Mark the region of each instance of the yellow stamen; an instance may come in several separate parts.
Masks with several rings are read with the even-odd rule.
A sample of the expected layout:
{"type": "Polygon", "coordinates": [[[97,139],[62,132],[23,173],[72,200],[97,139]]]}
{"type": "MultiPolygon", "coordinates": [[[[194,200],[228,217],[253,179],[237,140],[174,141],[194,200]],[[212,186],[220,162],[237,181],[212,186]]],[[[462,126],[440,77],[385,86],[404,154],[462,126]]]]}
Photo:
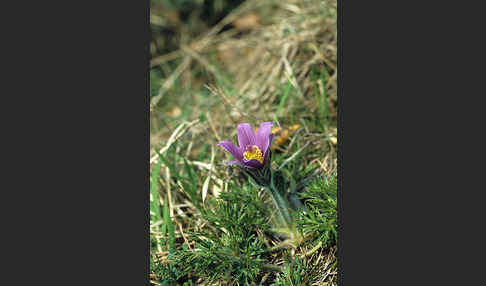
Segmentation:
{"type": "Polygon", "coordinates": [[[263,163],[263,156],[261,151],[258,146],[254,145],[252,146],[248,146],[246,149],[248,150],[242,154],[245,160],[257,159],[260,163],[263,163]]]}

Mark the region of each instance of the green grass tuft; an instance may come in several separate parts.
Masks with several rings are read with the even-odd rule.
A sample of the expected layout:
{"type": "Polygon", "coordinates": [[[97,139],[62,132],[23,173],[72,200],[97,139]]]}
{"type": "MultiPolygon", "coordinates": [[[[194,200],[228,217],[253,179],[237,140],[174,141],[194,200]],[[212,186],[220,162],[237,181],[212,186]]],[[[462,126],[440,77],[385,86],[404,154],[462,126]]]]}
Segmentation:
{"type": "Polygon", "coordinates": [[[309,236],[314,237],[314,245],[321,242],[323,247],[329,246],[337,242],[337,177],[334,175],[329,178],[321,177],[314,180],[299,196],[303,199],[308,211],[302,212],[298,221],[299,227],[309,236]]]}

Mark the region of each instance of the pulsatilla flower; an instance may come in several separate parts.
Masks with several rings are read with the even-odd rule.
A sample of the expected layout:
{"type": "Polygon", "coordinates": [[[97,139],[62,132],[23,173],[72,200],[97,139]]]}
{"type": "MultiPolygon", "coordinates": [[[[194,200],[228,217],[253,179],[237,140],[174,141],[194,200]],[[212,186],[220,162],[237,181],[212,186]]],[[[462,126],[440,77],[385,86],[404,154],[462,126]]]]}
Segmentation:
{"type": "MultiPolygon", "coordinates": [[[[290,204],[277,188],[277,186],[287,185],[286,183],[282,184],[275,184],[275,173],[271,168],[271,146],[274,135],[271,130],[273,122],[263,122],[255,133],[253,129],[248,123],[239,124],[237,128],[237,134],[239,146],[235,146],[232,142],[226,141],[221,141],[218,145],[222,146],[228,152],[236,159],[229,162],[229,165],[237,164],[237,166],[250,180],[253,184],[259,187],[263,187],[270,196],[277,210],[281,221],[294,237],[297,237],[294,220],[290,211],[290,204]]],[[[286,191],[282,189],[282,194],[286,191]]]]}
{"type": "Polygon", "coordinates": [[[229,162],[229,165],[237,164],[243,167],[254,169],[262,168],[268,160],[270,146],[274,135],[272,134],[271,129],[274,123],[270,122],[263,122],[255,133],[250,124],[246,123],[239,124],[237,128],[237,134],[239,147],[235,146],[232,142],[226,141],[221,141],[218,145],[222,146],[228,152],[236,159],[229,162]]]}

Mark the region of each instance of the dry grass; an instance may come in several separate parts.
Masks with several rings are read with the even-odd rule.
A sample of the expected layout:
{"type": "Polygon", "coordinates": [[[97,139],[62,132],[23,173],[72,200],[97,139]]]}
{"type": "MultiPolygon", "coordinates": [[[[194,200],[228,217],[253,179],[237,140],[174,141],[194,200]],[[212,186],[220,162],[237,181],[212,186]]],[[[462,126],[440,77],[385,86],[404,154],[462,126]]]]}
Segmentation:
{"type": "MultiPolygon", "coordinates": [[[[153,58],[151,62],[154,67],[169,61],[176,62],[177,66],[169,76],[163,79],[160,95],[151,98],[151,124],[154,128],[151,138],[151,146],[161,146],[172,133],[174,126],[163,121],[178,115],[183,106],[190,104],[192,108],[191,114],[182,119],[189,121],[197,119],[200,114],[206,115],[208,121],[193,127],[190,131],[195,140],[194,147],[199,146],[202,141],[210,142],[234,135],[226,133],[240,122],[249,122],[253,124],[272,119],[270,115],[276,111],[280,87],[290,80],[295,90],[295,98],[279,116],[284,117],[289,113],[305,110],[305,113],[316,113],[319,107],[313,94],[313,82],[310,75],[311,68],[325,66],[326,79],[325,84],[331,119],[336,119],[336,76],[336,21],[335,17],[336,1],[246,1],[203,35],[187,43],[181,43],[180,49],[153,58]],[[244,31],[235,28],[220,32],[222,28],[250,14],[256,19],[253,27],[244,31]],[[204,85],[211,90],[210,99],[193,94],[193,90],[204,85]],[[223,72],[231,78],[231,88],[218,86],[218,82],[223,81],[223,72]],[[165,97],[165,101],[173,103],[168,111],[155,108],[165,97]],[[183,81],[182,91],[191,93],[187,96],[181,96],[181,89],[173,90],[176,79],[183,81]],[[204,71],[203,76],[193,73],[196,68],[204,71]],[[209,100],[210,108],[206,106],[209,100]]],[[[336,130],[329,130],[327,135],[335,137],[336,130]]],[[[312,136],[315,131],[307,130],[305,136],[312,136]]],[[[324,88],[319,80],[318,82],[320,92],[324,88]]]]}

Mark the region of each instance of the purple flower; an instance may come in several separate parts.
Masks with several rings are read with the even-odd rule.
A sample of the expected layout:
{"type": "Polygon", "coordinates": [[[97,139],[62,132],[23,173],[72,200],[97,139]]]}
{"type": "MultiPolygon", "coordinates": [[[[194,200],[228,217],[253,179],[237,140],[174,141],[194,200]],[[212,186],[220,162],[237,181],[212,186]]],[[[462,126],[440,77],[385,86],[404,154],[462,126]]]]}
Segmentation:
{"type": "Polygon", "coordinates": [[[272,122],[263,122],[258,129],[256,134],[250,124],[246,123],[239,124],[237,128],[237,134],[239,147],[235,146],[232,142],[226,141],[221,141],[218,145],[222,146],[228,152],[236,159],[229,162],[230,167],[235,163],[241,166],[252,168],[259,168],[263,166],[274,135],[271,132],[272,122]]]}

